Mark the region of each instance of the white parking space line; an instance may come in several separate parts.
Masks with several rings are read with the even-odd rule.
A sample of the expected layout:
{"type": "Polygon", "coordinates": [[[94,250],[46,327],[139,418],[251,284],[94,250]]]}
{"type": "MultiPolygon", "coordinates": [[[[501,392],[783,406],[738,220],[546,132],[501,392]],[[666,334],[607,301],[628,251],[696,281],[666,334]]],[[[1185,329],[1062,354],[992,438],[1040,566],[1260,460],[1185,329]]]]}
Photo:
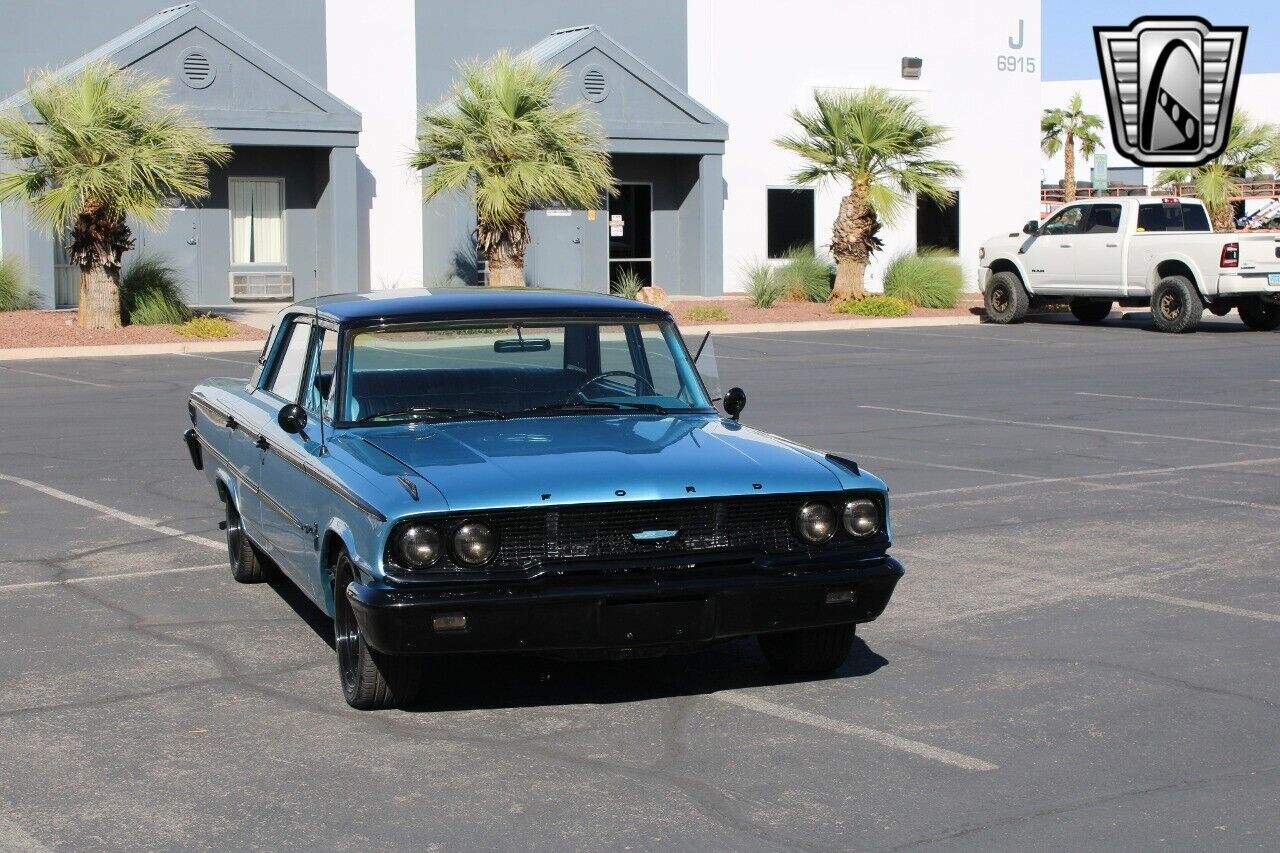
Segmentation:
{"type": "Polygon", "coordinates": [[[940,763],[975,772],[997,770],[998,765],[970,756],[875,729],[833,719],[772,702],[741,691],[721,691],[710,694],[710,698],[784,720],[838,734],[865,740],[893,749],[905,752],[940,763]]]}
{"type": "Polygon", "coordinates": [[[1077,396],[1114,399],[1157,402],[1223,408],[1251,410],[1269,412],[1280,412],[1280,407],[1237,404],[1179,399],[1161,398],[1089,392],[1075,392],[1077,396]]]}
{"type": "Polygon", "coordinates": [[[982,472],[1024,478],[1017,481],[894,494],[895,499],[930,497],[1032,485],[1083,482],[1119,477],[1148,476],[1198,470],[1208,470],[1267,465],[1280,463],[1280,457],[1265,458],[1158,468],[1119,471],[1085,475],[1039,478],[991,470],[977,469],[982,472]]]}
{"type": "Polygon", "coordinates": [[[59,500],[83,507],[131,525],[165,536],[177,538],[197,544],[220,549],[225,547],[225,543],[194,534],[190,534],[144,517],[135,515],[23,478],[0,473],[0,481],[8,482],[28,488],[59,500]]]}
{"type": "Polygon", "coordinates": [[[871,410],[918,415],[1022,427],[1117,435],[1135,438],[1146,438],[1280,451],[1280,445],[1269,445],[1227,440],[1162,434],[1156,434],[1043,422],[1033,422],[999,419],[932,411],[904,409],[870,405],[860,405],[856,408],[871,410]]]}
{"type": "Polygon", "coordinates": [[[1147,591],[1125,590],[1123,594],[1144,599],[1177,606],[1199,609],[1212,612],[1271,622],[1280,623],[1280,614],[1235,607],[1197,600],[1173,596],[1147,591]]]}
{"type": "Polygon", "coordinates": [[[22,369],[0,365],[0,370],[10,371],[63,382],[109,389],[116,387],[111,385],[40,372],[27,369],[22,369]]]}
{"type": "Polygon", "coordinates": [[[89,584],[155,576],[198,572],[227,567],[225,563],[207,565],[139,571],[81,577],[50,581],[34,581],[0,585],[0,594],[8,592],[84,584],[89,584]]]}
{"type": "Polygon", "coordinates": [[[252,355],[246,360],[223,357],[194,353],[177,353],[182,357],[212,360],[247,366],[256,364],[258,359],[258,355],[252,355]]]}

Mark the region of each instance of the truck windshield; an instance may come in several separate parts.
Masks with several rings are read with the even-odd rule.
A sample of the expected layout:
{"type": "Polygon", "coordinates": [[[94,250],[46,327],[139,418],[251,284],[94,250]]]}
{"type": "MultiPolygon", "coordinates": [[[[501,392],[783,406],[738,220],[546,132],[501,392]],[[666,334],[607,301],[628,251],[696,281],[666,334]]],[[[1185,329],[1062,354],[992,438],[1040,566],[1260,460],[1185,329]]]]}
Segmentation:
{"type": "Polygon", "coordinates": [[[498,419],[527,416],[557,416],[714,411],[674,325],[666,322],[562,319],[499,323],[448,323],[351,331],[346,352],[343,416],[347,422],[384,423],[413,420],[498,419]]]}
{"type": "Polygon", "coordinates": [[[1152,232],[1175,231],[1180,232],[1207,232],[1211,230],[1204,208],[1196,204],[1167,204],[1153,203],[1139,205],[1138,227],[1139,231],[1152,232]]]}

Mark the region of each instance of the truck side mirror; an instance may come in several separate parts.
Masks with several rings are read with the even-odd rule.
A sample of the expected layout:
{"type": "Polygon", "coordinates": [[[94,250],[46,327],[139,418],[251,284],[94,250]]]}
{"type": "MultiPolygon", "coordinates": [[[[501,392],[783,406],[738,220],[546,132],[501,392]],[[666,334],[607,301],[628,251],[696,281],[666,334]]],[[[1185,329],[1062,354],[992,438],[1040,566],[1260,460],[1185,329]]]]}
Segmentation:
{"type": "Polygon", "coordinates": [[[1038,235],[1039,230],[1039,223],[1034,220],[1029,220],[1022,229],[1023,233],[1032,236],[1038,235]]]}
{"type": "Polygon", "coordinates": [[[733,387],[726,394],[723,401],[723,405],[726,413],[735,421],[737,421],[741,412],[745,408],[746,396],[742,388],[738,387],[733,387]]]}
{"type": "Polygon", "coordinates": [[[283,431],[290,434],[299,434],[306,438],[304,431],[308,420],[306,410],[298,404],[289,404],[282,407],[278,415],[277,421],[283,431]]]}

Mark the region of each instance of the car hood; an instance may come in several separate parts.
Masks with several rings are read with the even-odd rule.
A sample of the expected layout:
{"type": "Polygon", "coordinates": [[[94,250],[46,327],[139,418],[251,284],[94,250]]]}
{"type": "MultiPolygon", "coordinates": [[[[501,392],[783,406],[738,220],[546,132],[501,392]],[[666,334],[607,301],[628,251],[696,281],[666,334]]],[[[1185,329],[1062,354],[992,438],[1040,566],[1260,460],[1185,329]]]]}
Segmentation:
{"type": "Polygon", "coordinates": [[[729,421],[701,416],[624,415],[559,417],[405,425],[362,432],[361,438],[416,471],[438,490],[450,511],[546,505],[838,490],[844,487],[835,467],[819,454],[729,421]]]}

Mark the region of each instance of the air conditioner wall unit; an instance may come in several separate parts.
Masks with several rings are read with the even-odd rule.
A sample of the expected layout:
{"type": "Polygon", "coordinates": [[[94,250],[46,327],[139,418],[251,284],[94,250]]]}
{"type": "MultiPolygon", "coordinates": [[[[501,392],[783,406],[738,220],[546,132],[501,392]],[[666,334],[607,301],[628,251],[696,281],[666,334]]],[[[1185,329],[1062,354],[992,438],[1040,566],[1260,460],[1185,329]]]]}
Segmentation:
{"type": "Polygon", "coordinates": [[[274,272],[230,272],[231,298],[235,299],[252,300],[256,299],[269,300],[291,299],[293,295],[293,274],[284,270],[274,272]]]}

